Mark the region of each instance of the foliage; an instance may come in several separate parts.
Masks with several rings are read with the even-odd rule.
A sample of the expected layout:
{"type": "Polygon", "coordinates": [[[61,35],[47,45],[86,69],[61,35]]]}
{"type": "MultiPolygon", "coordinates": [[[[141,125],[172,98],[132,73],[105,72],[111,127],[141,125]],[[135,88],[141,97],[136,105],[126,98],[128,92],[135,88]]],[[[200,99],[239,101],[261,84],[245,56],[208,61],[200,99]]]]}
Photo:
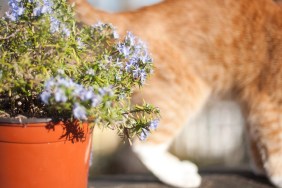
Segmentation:
{"type": "Polygon", "coordinates": [[[74,17],[73,6],[67,4],[66,0],[9,0],[10,9],[0,21],[0,104],[1,116],[12,117],[20,116],[41,118],[50,117],[63,120],[76,119],[100,126],[116,129],[121,136],[129,139],[137,135],[142,140],[146,138],[149,130],[157,125],[159,116],[159,110],[151,105],[145,103],[141,105],[131,105],[130,100],[135,88],[143,86],[147,78],[152,72],[153,65],[145,44],[131,33],[129,31],[124,38],[120,39],[114,27],[110,24],[98,23],[92,26],[85,25],[77,22],[74,17]]]}

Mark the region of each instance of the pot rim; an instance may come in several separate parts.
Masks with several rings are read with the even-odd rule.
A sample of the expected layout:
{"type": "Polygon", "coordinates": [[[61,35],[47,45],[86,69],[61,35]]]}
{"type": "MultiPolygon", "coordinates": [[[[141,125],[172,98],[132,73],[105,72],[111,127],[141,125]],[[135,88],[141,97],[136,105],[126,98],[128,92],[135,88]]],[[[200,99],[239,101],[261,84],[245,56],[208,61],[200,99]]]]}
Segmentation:
{"type": "Polygon", "coordinates": [[[23,124],[38,123],[47,123],[52,121],[52,119],[50,118],[5,118],[1,117],[0,119],[0,123],[15,124],[23,124]]]}

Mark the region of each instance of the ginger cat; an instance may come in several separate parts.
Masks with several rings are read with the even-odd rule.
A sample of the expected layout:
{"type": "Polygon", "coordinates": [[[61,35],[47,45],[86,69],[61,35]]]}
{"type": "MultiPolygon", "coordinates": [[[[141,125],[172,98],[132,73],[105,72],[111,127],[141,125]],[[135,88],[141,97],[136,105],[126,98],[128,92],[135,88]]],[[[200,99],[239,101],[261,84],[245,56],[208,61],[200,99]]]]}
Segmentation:
{"type": "Polygon", "coordinates": [[[161,123],[157,131],[152,134],[146,142],[135,144],[133,148],[143,163],[163,182],[176,187],[196,187],[200,185],[201,179],[194,164],[187,161],[181,161],[167,151],[169,145],[185,123],[199,111],[211,96],[233,96],[241,105],[245,113],[248,124],[247,128],[253,157],[257,172],[265,172],[273,184],[282,188],[282,7],[279,2],[272,0],[167,0],[153,6],[142,8],[133,12],[110,14],[93,8],[86,0],[70,0],[75,1],[79,19],[88,24],[92,24],[100,20],[104,22],[109,22],[118,27],[120,33],[124,33],[129,30],[147,42],[149,49],[153,56],[156,68],[155,73],[141,92],[135,95],[134,102],[142,102],[142,99],[159,107],[162,115],[161,123]]]}

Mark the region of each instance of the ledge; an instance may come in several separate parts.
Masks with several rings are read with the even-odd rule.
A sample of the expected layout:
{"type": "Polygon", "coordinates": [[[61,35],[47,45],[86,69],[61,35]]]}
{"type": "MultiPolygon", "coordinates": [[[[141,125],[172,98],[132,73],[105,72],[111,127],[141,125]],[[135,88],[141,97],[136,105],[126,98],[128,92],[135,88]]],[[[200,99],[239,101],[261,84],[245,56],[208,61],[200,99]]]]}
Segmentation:
{"type": "MultiPolygon", "coordinates": [[[[251,172],[247,170],[201,170],[200,173],[203,179],[200,188],[274,188],[265,177],[256,176],[251,172]]],[[[146,174],[127,174],[125,175],[107,175],[99,176],[93,179],[90,179],[88,188],[169,188],[170,186],[165,185],[158,181],[154,176],[146,174]]]]}

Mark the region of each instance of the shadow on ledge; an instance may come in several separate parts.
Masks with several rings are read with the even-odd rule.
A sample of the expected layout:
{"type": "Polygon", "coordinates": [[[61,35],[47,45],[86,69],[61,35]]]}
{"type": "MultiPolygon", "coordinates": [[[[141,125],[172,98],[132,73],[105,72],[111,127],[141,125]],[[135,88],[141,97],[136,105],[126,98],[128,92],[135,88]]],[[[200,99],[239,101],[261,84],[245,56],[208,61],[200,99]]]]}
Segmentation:
{"type": "MultiPolygon", "coordinates": [[[[202,183],[200,188],[274,188],[265,177],[259,176],[254,175],[251,171],[243,169],[204,169],[199,171],[202,176],[202,183]]],[[[106,188],[168,188],[171,187],[163,184],[156,178],[152,175],[146,174],[124,174],[122,175],[112,175],[98,176],[94,178],[89,180],[89,188],[106,188]]]]}

